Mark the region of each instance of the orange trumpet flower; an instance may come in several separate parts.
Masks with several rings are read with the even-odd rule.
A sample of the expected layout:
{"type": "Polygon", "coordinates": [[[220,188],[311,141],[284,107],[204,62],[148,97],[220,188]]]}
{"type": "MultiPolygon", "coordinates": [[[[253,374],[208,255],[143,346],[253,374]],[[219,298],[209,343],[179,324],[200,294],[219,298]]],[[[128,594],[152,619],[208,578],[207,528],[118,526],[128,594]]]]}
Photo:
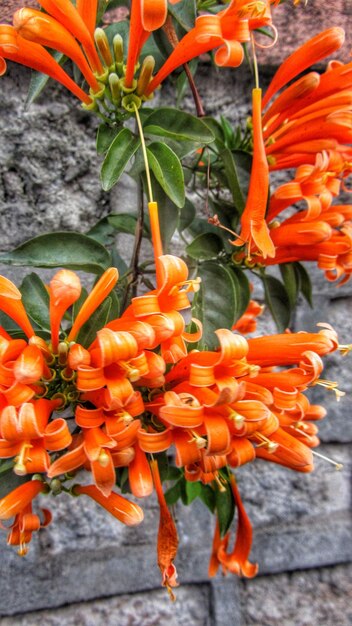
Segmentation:
{"type": "Polygon", "coordinates": [[[110,493],[110,495],[106,497],[93,485],[89,485],[85,486],[81,485],[75,485],[74,490],[74,494],[79,495],[86,495],[93,499],[110,513],[117,519],[128,526],[134,526],[139,524],[143,521],[144,517],[143,511],[139,505],[131,502],[114,492],[110,493]]]}
{"type": "Polygon", "coordinates": [[[94,72],[98,74],[102,74],[103,68],[94,44],[94,40],[80,14],[74,5],[68,0],[38,0],[40,5],[44,8],[47,13],[53,17],[59,22],[81,43],[85,53],[94,72]]]}
{"type": "Polygon", "coordinates": [[[78,67],[94,92],[98,92],[101,88],[76,40],[66,28],[51,16],[29,8],[22,8],[15,13],[13,19],[13,25],[17,32],[25,39],[50,48],[60,51],[71,59],[78,67]]]}
{"type": "Polygon", "coordinates": [[[266,1],[261,2],[262,11],[257,11],[255,6],[245,0],[232,0],[229,6],[215,15],[201,15],[196,20],[195,26],[182,38],[164,64],[150,83],[146,91],[147,96],[175,69],[186,63],[195,57],[218,48],[214,56],[215,63],[220,66],[236,67],[240,65],[244,57],[243,49],[241,43],[250,41],[250,32],[254,29],[271,24],[270,8],[266,1]]]}
{"type": "Polygon", "coordinates": [[[21,64],[48,75],[55,80],[61,83],[85,104],[91,104],[92,100],[66,73],[47,51],[44,47],[37,43],[28,41],[20,36],[12,26],[2,24],[0,27],[0,76],[4,74],[6,70],[6,64],[4,58],[21,64]]]}
{"type": "Polygon", "coordinates": [[[177,554],[178,542],[177,530],[172,516],[167,506],[162,488],[157,461],[151,460],[151,469],[160,509],[160,518],[158,536],[158,563],[162,576],[162,585],[166,587],[172,600],[176,600],[171,588],[178,586],[177,580],[177,573],[176,568],[173,562],[177,554]]]}
{"type": "Polygon", "coordinates": [[[248,255],[251,256],[252,240],[263,256],[275,257],[275,247],[271,239],[270,234],[265,218],[267,204],[269,185],[269,169],[262,134],[261,111],[261,89],[255,88],[252,93],[252,103],[253,111],[252,115],[253,129],[253,158],[249,189],[245,208],[241,218],[241,237],[230,243],[237,246],[248,243],[248,255]]]}

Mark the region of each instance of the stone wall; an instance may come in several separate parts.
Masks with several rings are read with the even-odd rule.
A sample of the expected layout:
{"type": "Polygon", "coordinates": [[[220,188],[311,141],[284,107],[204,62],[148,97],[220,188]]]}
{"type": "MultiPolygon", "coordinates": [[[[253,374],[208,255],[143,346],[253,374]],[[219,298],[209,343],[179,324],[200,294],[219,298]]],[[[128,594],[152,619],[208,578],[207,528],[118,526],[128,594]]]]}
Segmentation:
{"type": "MultiPolygon", "coordinates": [[[[260,563],[259,576],[253,580],[223,579],[208,580],[207,571],[213,521],[200,503],[180,510],[178,524],[181,541],[177,564],[181,586],[177,591],[177,605],[170,604],[165,590],[161,590],[155,552],[158,517],[157,504],[152,498],[145,505],[145,522],[138,528],[125,528],[88,499],[59,497],[51,505],[55,522],[33,539],[28,557],[22,559],[1,540],[0,626],[59,626],[87,625],[152,626],[161,624],[199,626],[346,626],[352,624],[352,583],[351,454],[352,435],[351,398],[348,394],[337,404],[332,393],[314,390],[314,398],[326,406],[329,415],[321,426],[322,445],[318,451],[342,462],[345,468],[341,471],[317,458],[315,473],[309,475],[297,474],[276,466],[259,462],[237,472],[240,489],[254,526],[254,543],[252,558],[260,563]]],[[[112,211],[127,211],[134,206],[134,194],[128,179],[109,194],[101,191],[97,174],[100,159],[95,153],[94,138],[96,122],[59,87],[53,86],[27,111],[23,111],[29,72],[12,65],[1,83],[0,100],[0,202],[0,253],[37,234],[52,230],[87,230],[102,216],[112,211]]],[[[351,326],[348,315],[352,308],[352,287],[347,285],[339,289],[327,283],[316,269],[313,274],[315,310],[310,310],[303,301],[294,319],[294,329],[313,330],[317,321],[327,321],[336,327],[343,343],[351,340],[351,326]]],[[[251,80],[245,69],[210,74],[206,68],[201,72],[200,89],[209,113],[229,115],[234,121],[247,115],[249,106],[243,103],[243,94],[251,80]]],[[[324,377],[339,381],[342,389],[351,393],[351,359],[333,355],[328,361],[324,377]]],[[[26,270],[0,266],[0,272],[19,283],[26,270]]],[[[351,1],[335,3],[340,17],[350,15],[351,1]]],[[[267,314],[261,322],[261,330],[275,331],[267,314]]]]}

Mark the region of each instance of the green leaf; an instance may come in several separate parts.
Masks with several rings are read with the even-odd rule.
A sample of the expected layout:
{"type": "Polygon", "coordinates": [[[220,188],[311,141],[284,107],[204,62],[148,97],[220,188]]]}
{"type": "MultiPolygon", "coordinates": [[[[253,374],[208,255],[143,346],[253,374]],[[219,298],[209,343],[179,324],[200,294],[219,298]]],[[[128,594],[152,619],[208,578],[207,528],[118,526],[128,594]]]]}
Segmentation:
{"type": "Polygon", "coordinates": [[[105,246],[113,243],[115,230],[109,223],[108,218],[110,216],[105,216],[94,225],[86,234],[100,243],[105,246]]]}
{"type": "Polygon", "coordinates": [[[221,238],[217,235],[213,233],[204,233],[197,236],[190,244],[186,246],[186,253],[192,258],[198,260],[203,259],[203,260],[212,258],[217,257],[219,253],[223,250],[223,243],[221,238]]]}
{"type": "Polygon", "coordinates": [[[265,299],[277,327],[280,332],[282,332],[289,327],[291,310],[289,296],[283,284],[273,276],[262,274],[261,278],[263,281],[265,293],[265,299]]]}
{"type": "Polygon", "coordinates": [[[197,497],[200,497],[202,491],[201,487],[201,483],[198,481],[193,481],[195,482],[186,481],[185,488],[187,499],[187,503],[188,505],[192,503],[197,497]]]}
{"type": "Polygon", "coordinates": [[[96,149],[98,154],[102,154],[106,152],[115,138],[121,128],[121,125],[116,125],[112,127],[105,124],[101,124],[98,128],[97,132],[96,143],[96,149]]]}
{"type": "Polygon", "coordinates": [[[222,146],[218,140],[217,144],[219,148],[219,155],[223,164],[229,188],[232,195],[234,204],[237,210],[241,213],[243,212],[245,205],[245,195],[242,189],[238,167],[239,167],[234,155],[223,143],[222,146]]]}
{"type": "Polygon", "coordinates": [[[182,475],[182,473],[180,469],[174,466],[170,465],[169,465],[168,469],[168,473],[166,479],[171,481],[178,480],[182,475]]]}
{"type": "Polygon", "coordinates": [[[158,209],[160,228],[163,249],[165,253],[168,251],[172,237],[177,227],[179,220],[180,209],[176,205],[168,196],[160,185],[154,180],[153,180],[152,184],[154,200],[158,203],[158,209]]]}
{"type": "Polygon", "coordinates": [[[218,489],[215,490],[215,504],[219,523],[220,533],[221,537],[224,537],[229,529],[235,514],[235,508],[233,495],[230,487],[228,482],[225,487],[225,491],[221,491],[218,489]]]}
{"type": "Polygon", "coordinates": [[[182,167],[179,159],[175,153],[166,144],[159,142],[154,142],[149,145],[147,149],[149,165],[156,179],[166,194],[178,208],[182,208],[185,201],[184,179],[182,167]]]}
{"type": "Polygon", "coordinates": [[[168,9],[171,14],[182,27],[184,30],[188,31],[194,26],[196,15],[196,4],[195,0],[185,0],[182,2],[180,2],[174,5],[169,5],[168,9]]]}
{"type": "MultiPolygon", "coordinates": [[[[126,213],[119,213],[117,214],[110,214],[107,218],[109,223],[117,232],[121,233],[130,234],[134,236],[136,228],[137,220],[137,216],[126,213]]],[[[143,235],[146,236],[149,234],[145,226],[144,228],[143,235]]]]}
{"type": "Polygon", "coordinates": [[[94,312],[90,317],[88,321],[84,324],[80,330],[76,341],[84,347],[88,348],[96,337],[97,331],[104,327],[108,321],[111,308],[112,304],[112,299],[109,295],[94,312]]]}
{"type": "Polygon", "coordinates": [[[165,492],[165,498],[168,505],[171,506],[175,504],[181,497],[182,493],[182,482],[184,482],[184,478],[183,477],[177,481],[172,487],[165,492]]]}
{"type": "MultiPolygon", "coordinates": [[[[25,109],[28,109],[30,105],[34,102],[43,90],[50,78],[47,74],[44,74],[40,72],[32,71],[31,77],[28,91],[25,103],[25,109]]],[[[56,51],[49,52],[54,59],[54,60],[61,65],[63,64],[66,58],[64,54],[60,52],[56,51]]]]}
{"type": "Polygon", "coordinates": [[[135,137],[131,131],[127,128],[123,128],[117,135],[111,144],[102,165],[101,176],[102,187],[104,191],[109,191],[117,182],[127,166],[129,161],[140,146],[140,139],[135,137]]]}
{"type": "Polygon", "coordinates": [[[202,118],[203,123],[205,123],[214,136],[215,140],[216,140],[216,145],[217,147],[225,145],[224,144],[224,134],[223,129],[221,125],[216,119],[209,116],[207,116],[202,118]],[[219,140],[218,144],[217,140],[219,140]]]}
{"type": "Polygon", "coordinates": [[[20,289],[22,296],[22,301],[27,313],[31,319],[43,329],[50,330],[49,301],[49,297],[48,292],[44,284],[40,278],[36,273],[31,273],[24,278],[20,289]]]}
{"type": "Polygon", "coordinates": [[[291,310],[296,306],[298,294],[299,284],[300,278],[296,271],[293,263],[287,263],[281,264],[279,266],[280,271],[287,294],[289,299],[290,305],[291,310]]]}
{"type": "Polygon", "coordinates": [[[199,292],[195,296],[192,308],[194,317],[198,318],[203,323],[203,336],[200,344],[202,348],[207,347],[210,351],[218,347],[218,341],[214,331],[220,328],[224,328],[231,329],[233,322],[233,312],[235,305],[235,295],[234,284],[230,272],[227,268],[215,261],[206,261],[199,266],[198,273],[202,281],[199,292]]]}
{"type": "Polygon", "coordinates": [[[215,508],[215,492],[210,485],[207,485],[201,484],[201,487],[200,498],[207,508],[213,513],[215,508]]]}
{"type": "Polygon", "coordinates": [[[196,214],[196,210],[192,202],[186,197],[185,203],[182,209],[181,209],[179,217],[178,230],[181,233],[190,226],[194,219],[196,214]]]}
{"type": "Polygon", "coordinates": [[[150,134],[170,138],[177,142],[184,141],[189,141],[202,145],[210,143],[214,140],[214,136],[209,127],[198,118],[188,113],[173,108],[165,107],[156,109],[144,122],[144,130],[145,134],[150,134]]]}
{"type": "Polygon", "coordinates": [[[111,263],[111,258],[109,252],[98,242],[94,239],[85,235],[79,233],[62,231],[60,232],[52,233],[41,235],[27,241],[11,251],[0,255],[0,262],[11,265],[18,266],[30,266],[46,268],[51,268],[60,267],[78,270],[98,274],[102,273],[111,263]]]}
{"type": "Polygon", "coordinates": [[[1,473],[0,490],[0,499],[4,497],[9,493],[21,485],[31,480],[31,476],[25,475],[27,476],[19,476],[14,473],[12,469],[8,469],[8,470],[1,473]]]}
{"type": "Polygon", "coordinates": [[[236,323],[246,310],[248,306],[250,299],[250,284],[247,277],[243,271],[239,268],[233,266],[229,266],[230,274],[234,284],[235,296],[235,303],[233,323],[236,323]]]}
{"type": "Polygon", "coordinates": [[[312,309],[314,307],[313,302],[312,285],[310,277],[304,266],[298,262],[294,262],[294,266],[296,274],[298,277],[299,285],[299,289],[302,294],[312,309]]]}

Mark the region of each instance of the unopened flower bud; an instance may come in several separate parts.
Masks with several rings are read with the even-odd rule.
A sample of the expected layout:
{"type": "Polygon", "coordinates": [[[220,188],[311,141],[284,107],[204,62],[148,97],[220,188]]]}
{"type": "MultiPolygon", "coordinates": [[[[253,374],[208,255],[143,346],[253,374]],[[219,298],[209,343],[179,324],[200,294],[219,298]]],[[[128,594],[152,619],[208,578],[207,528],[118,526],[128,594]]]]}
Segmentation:
{"type": "Polygon", "coordinates": [[[144,93],[151,79],[155,65],[155,61],[153,56],[149,55],[144,59],[138,80],[137,85],[136,92],[138,96],[142,96],[144,93]]]}
{"type": "Polygon", "coordinates": [[[104,63],[107,67],[111,67],[114,64],[110,49],[108,39],[105,32],[102,28],[96,28],[94,34],[95,42],[102,59],[104,63]]]}

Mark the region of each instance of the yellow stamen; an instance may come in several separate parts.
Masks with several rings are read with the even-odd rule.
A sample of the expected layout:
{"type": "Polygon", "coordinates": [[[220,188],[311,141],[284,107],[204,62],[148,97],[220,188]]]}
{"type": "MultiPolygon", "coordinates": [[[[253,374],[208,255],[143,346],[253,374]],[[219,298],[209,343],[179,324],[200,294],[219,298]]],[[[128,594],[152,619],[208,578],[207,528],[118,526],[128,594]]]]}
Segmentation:
{"type": "Polygon", "coordinates": [[[313,450],[311,451],[313,455],[318,457],[334,465],[337,471],[339,471],[343,468],[343,464],[335,461],[324,455],[313,450]]]}
{"type": "Polygon", "coordinates": [[[269,453],[274,453],[280,445],[276,442],[274,442],[269,439],[264,435],[258,432],[254,435],[262,442],[256,446],[259,447],[265,447],[269,453]]]}
{"type": "Polygon", "coordinates": [[[224,482],[221,476],[220,477],[218,472],[215,472],[214,475],[214,479],[218,487],[220,492],[226,492],[226,489],[224,485],[224,482]]]}
{"type": "Polygon", "coordinates": [[[99,455],[98,460],[99,464],[103,467],[107,467],[109,463],[110,459],[110,457],[106,452],[106,451],[102,449],[99,455]]]}
{"type": "Polygon", "coordinates": [[[347,356],[352,349],[352,344],[346,344],[344,345],[340,345],[338,346],[338,350],[341,352],[342,356],[347,356]]]}
{"type": "Polygon", "coordinates": [[[336,400],[339,401],[341,397],[345,396],[345,392],[340,390],[337,387],[339,382],[320,379],[319,379],[313,384],[319,385],[327,389],[328,390],[333,390],[336,396],[336,400]]]}
{"type": "Polygon", "coordinates": [[[27,474],[26,463],[30,460],[27,456],[27,450],[33,447],[32,445],[27,442],[23,444],[22,444],[21,448],[20,453],[16,458],[16,462],[13,469],[14,473],[19,476],[23,476],[27,474]]]}
{"type": "Polygon", "coordinates": [[[193,436],[189,441],[189,443],[194,442],[195,442],[198,449],[200,449],[205,448],[207,444],[207,440],[203,437],[199,436],[196,432],[192,430],[191,432],[193,436]]]}
{"type": "Polygon", "coordinates": [[[237,430],[241,430],[245,422],[245,420],[244,416],[240,414],[235,411],[233,411],[228,417],[229,420],[233,421],[237,430]]]}
{"type": "Polygon", "coordinates": [[[126,373],[128,378],[131,382],[135,382],[139,380],[141,376],[139,370],[136,368],[123,361],[119,361],[119,365],[126,373]]]}
{"type": "Polygon", "coordinates": [[[133,417],[126,411],[125,410],[121,410],[121,411],[116,413],[116,417],[118,417],[118,421],[122,421],[126,426],[132,422],[133,421],[133,417]]]}

